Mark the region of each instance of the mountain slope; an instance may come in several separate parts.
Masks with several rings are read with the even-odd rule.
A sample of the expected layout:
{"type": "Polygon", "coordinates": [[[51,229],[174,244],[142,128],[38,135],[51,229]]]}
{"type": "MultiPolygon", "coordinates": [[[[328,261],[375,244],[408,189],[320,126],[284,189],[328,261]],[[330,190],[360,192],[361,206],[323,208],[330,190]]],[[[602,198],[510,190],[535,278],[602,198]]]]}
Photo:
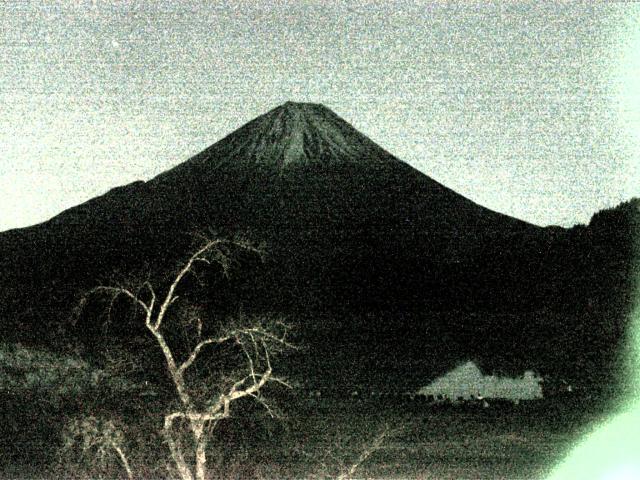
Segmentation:
{"type": "MultiPolygon", "coordinates": [[[[529,314],[537,311],[564,308],[568,298],[572,309],[580,308],[594,287],[573,280],[599,265],[582,260],[591,257],[591,242],[577,240],[571,230],[538,227],[479,206],[404,163],[370,140],[322,105],[287,103],[257,118],[185,162],[151,180],[121,187],[64,212],[39,226],[0,234],[0,315],[3,331],[20,339],[47,342],[54,332],[65,331],[78,292],[95,285],[129,277],[136,271],[157,281],[192,248],[193,233],[215,230],[226,237],[239,232],[252,239],[266,242],[268,255],[265,263],[240,266],[231,282],[216,290],[215,308],[296,312],[321,312],[325,317],[345,319],[339,330],[350,338],[363,326],[352,319],[367,312],[394,312],[383,330],[387,353],[404,347],[408,339],[400,316],[411,313],[415,352],[448,339],[452,356],[483,355],[490,360],[502,349],[519,358],[545,357],[545,341],[557,349],[553,332],[563,329],[529,314]],[[426,330],[418,314],[437,311],[458,312],[490,312],[485,318],[472,317],[463,325],[444,317],[432,318],[426,330]],[[477,344],[479,338],[500,339],[504,344],[493,342],[484,354],[477,344]],[[538,339],[535,348],[525,345],[524,331],[538,339]],[[456,331],[465,333],[462,339],[456,338],[456,331]]],[[[574,324],[576,332],[585,325],[574,324]]],[[[362,346],[375,350],[379,345],[362,346]]]]}
{"type": "MultiPolygon", "coordinates": [[[[46,223],[20,232],[10,232],[2,236],[5,247],[14,236],[15,254],[5,254],[11,271],[11,263],[23,257],[35,258],[45,250],[55,262],[41,262],[45,279],[51,277],[45,266],[55,264],[62,258],[71,265],[65,269],[70,276],[83,278],[83,269],[93,275],[94,266],[121,268],[137,258],[152,258],[166,250],[180,252],[186,241],[168,238],[212,227],[224,232],[244,231],[267,243],[275,258],[291,256],[291,246],[301,247],[296,265],[285,265],[290,270],[299,270],[301,263],[310,263],[311,270],[316,270],[314,257],[338,257],[329,269],[341,266],[340,249],[356,262],[370,262],[367,256],[376,251],[386,264],[383,269],[392,269],[423,255],[435,264],[469,262],[486,240],[538,230],[533,226],[483,208],[460,196],[392,156],[327,109],[319,105],[287,103],[254,120],[188,161],[146,183],[139,182],[117,189],[63,213],[46,223]]],[[[378,271],[373,276],[386,275],[378,271]]]]}

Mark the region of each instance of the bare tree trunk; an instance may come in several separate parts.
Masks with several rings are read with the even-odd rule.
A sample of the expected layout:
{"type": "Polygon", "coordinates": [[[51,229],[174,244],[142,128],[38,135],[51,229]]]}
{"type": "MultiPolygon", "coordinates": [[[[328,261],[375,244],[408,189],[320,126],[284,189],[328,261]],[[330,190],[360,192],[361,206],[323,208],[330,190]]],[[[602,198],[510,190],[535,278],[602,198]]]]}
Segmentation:
{"type": "Polygon", "coordinates": [[[205,434],[197,441],[196,454],[196,480],[206,480],[206,451],[207,439],[205,434]]]}
{"type": "Polygon", "coordinates": [[[164,430],[165,438],[169,446],[171,455],[180,476],[181,480],[193,480],[193,475],[185,461],[180,448],[177,444],[173,436],[172,428],[173,418],[170,414],[165,419],[164,430]]]}

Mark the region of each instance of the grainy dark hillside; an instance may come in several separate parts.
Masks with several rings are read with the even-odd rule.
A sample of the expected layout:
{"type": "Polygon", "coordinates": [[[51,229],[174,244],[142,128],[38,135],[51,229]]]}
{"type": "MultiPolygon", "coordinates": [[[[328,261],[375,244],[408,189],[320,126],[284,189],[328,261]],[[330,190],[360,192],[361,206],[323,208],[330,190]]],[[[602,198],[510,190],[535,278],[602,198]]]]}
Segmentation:
{"type": "MultiPolygon", "coordinates": [[[[596,371],[613,364],[624,329],[624,314],[629,305],[633,233],[638,219],[638,201],[595,215],[589,226],[541,228],[479,206],[400,161],[321,105],[287,103],[252,121],[189,160],[149,181],[129,184],[64,212],[44,224],[0,234],[0,316],[3,334],[20,341],[50,343],[61,333],[70,332],[69,319],[79,290],[144,271],[160,277],[193,247],[193,233],[215,231],[222,235],[240,234],[267,245],[268,258],[263,264],[241,262],[230,282],[222,284],[210,306],[222,310],[267,310],[298,314],[298,318],[332,318],[342,322],[340,331],[364,339],[357,355],[400,359],[390,369],[402,375],[403,365],[420,364],[422,352],[431,351],[452,361],[472,356],[498,369],[533,365],[542,370],[580,376],[581,368],[596,371]],[[368,316],[385,319],[384,329],[361,321],[368,316]]],[[[322,327],[301,319],[301,335],[306,342],[336,344],[334,361],[348,355],[352,346],[324,334],[322,327]]],[[[426,360],[420,368],[429,371],[426,360]]]]}

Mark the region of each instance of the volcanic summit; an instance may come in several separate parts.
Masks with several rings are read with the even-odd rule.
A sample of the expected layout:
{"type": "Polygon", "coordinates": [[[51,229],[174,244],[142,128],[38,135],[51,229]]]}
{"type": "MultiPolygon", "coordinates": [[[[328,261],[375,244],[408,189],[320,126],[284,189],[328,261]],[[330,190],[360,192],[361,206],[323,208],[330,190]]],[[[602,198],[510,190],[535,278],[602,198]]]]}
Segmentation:
{"type": "Polygon", "coordinates": [[[350,163],[356,164],[361,163],[376,164],[389,162],[394,160],[392,156],[359,132],[329,109],[320,104],[287,102],[250,122],[197,156],[185,164],[201,163],[206,164],[213,161],[216,165],[228,163],[245,167],[258,166],[268,166],[282,171],[288,167],[319,162],[331,165],[350,163]]]}

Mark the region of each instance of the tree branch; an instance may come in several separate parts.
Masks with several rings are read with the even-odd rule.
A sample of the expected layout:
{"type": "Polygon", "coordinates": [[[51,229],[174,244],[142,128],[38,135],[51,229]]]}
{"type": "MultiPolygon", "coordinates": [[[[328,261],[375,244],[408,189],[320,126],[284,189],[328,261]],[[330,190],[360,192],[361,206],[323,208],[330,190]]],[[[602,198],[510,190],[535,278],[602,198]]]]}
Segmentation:
{"type": "Polygon", "coordinates": [[[161,306],[155,322],[154,328],[159,330],[167,310],[174,298],[175,290],[185,276],[191,269],[195,261],[203,254],[215,246],[223,242],[222,240],[213,240],[208,242],[198,250],[189,258],[187,262],[179,272],[170,286],[164,301],[161,306]]]}
{"type": "MultiPolygon", "coordinates": [[[[211,265],[211,260],[203,256],[207,252],[223,244],[230,244],[235,245],[245,250],[250,251],[262,256],[261,250],[253,246],[248,242],[240,240],[232,240],[217,239],[213,240],[207,240],[203,246],[190,256],[186,263],[178,273],[170,286],[156,319],[155,326],[156,329],[160,328],[168,307],[175,301],[175,290],[187,274],[192,271],[193,266],[195,262],[202,262],[211,265]]],[[[224,253],[220,252],[219,258],[214,259],[225,271],[229,268],[226,261],[229,257],[224,253]]]]}
{"type": "Polygon", "coordinates": [[[205,340],[201,341],[196,345],[187,359],[178,367],[177,371],[181,374],[192,365],[197,358],[199,354],[203,347],[207,345],[214,344],[220,344],[230,340],[235,337],[231,336],[224,336],[226,337],[214,338],[209,338],[205,340]]]}
{"type": "Polygon", "coordinates": [[[361,453],[348,470],[336,477],[336,480],[346,480],[354,478],[354,475],[357,469],[375,452],[383,448],[384,443],[390,435],[396,433],[391,431],[387,425],[385,425],[384,429],[375,437],[371,444],[368,445],[361,453]]]}
{"type": "Polygon", "coordinates": [[[136,304],[142,308],[145,313],[145,325],[150,326],[151,324],[152,312],[155,302],[156,297],[152,287],[148,282],[144,282],[147,284],[152,296],[150,303],[147,304],[129,290],[123,287],[99,286],[92,289],[87,293],[87,296],[94,293],[107,292],[112,294],[112,299],[111,304],[108,310],[110,316],[110,312],[114,301],[120,295],[124,295],[128,297],[136,304]]]}

